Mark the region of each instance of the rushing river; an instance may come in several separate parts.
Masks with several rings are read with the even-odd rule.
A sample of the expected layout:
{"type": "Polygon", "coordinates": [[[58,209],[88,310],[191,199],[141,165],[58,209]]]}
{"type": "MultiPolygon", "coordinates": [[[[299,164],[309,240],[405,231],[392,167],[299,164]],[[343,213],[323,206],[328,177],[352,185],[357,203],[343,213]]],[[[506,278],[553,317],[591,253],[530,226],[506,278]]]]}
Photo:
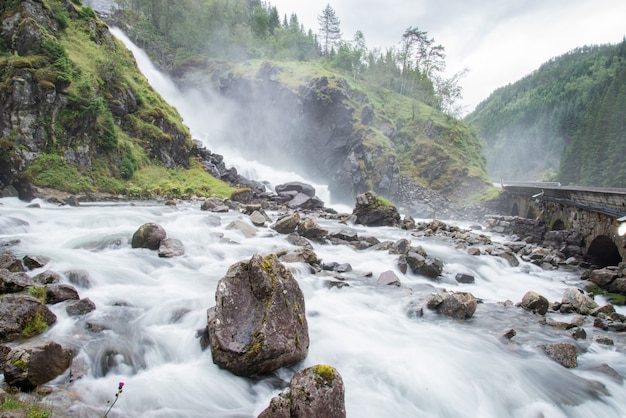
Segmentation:
{"type": "Polygon", "coordinates": [[[327,288],[324,277],[311,274],[304,264],[290,265],[305,295],[311,344],[309,354],[303,364],[280,370],[272,379],[252,380],[238,377],[213,365],[210,350],[202,351],[196,333],[206,326],[206,309],[213,305],[217,282],[233,263],[293,246],[271,229],[262,227],[252,239],[226,227],[241,215],[235,211],[217,216],[200,210],[199,203],[184,202],[173,208],[160,204],[84,204],[79,207],[60,207],[40,201],[41,208],[31,208],[16,199],[2,199],[0,209],[2,240],[20,239],[21,243],[11,249],[19,256],[38,253],[53,259],[45,268],[60,272],[79,269],[88,272],[90,285],[78,286],[81,298],[90,298],[98,308],[83,318],[67,317],[63,303],[51,306],[59,321],[42,337],[76,348],[75,364],[83,364],[84,376],[69,383],[69,373],[52,382],[59,387],[48,399],[75,417],[93,417],[103,413],[121,381],[126,383],[110,417],[252,417],[260,413],[279,390],[275,382],[289,379],[294,370],[319,363],[336,366],[345,381],[347,416],[351,417],[621,417],[626,409],[626,390],[621,382],[600,366],[605,364],[625,376],[626,360],[621,342],[612,347],[591,342],[594,328],[586,323],[589,338],[583,342],[578,369],[567,369],[544,356],[538,344],[554,341],[575,341],[565,333],[556,337],[554,329],[538,324],[539,317],[501,302],[519,302],[527,290],[535,290],[551,300],[560,300],[564,289],[577,283],[577,274],[544,271],[528,263],[512,269],[502,259],[490,256],[472,256],[437,238],[418,238],[403,230],[338,224],[334,221],[318,220],[330,232],[350,227],[361,236],[375,236],[382,240],[409,239],[445,261],[444,275],[439,284],[412,274],[403,275],[395,268],[397,257],[383,251],[356,251],[344,246],[314,244],[314,251],[326,262],[350,263],[354,270],[346,275],[347,288],[327,288]],[[442,317],[426,309],[422,318],[406,315],[411,301],[422,303],[437,286],[467,291],[484,300],[472,319],[462,322],[442,317]],[[187,252],[181,258],[160,259],[154,251],[130,248],[129,239],[140,224],[157,221],[171,237],[181,239],[187,252]],[[401,277],[402,287],[380,287],[374,283],[380,273],[392,269],[401,277]],[[457,271],[475,274],[475,284],[458,285],[452,280],[457,271]],[[499,335],[511,327],[519,333],[510,342],[499,335]]]}
{"type": "MultiPolygon", "coordinates": [[[[350,228],[362,236],[376,236],[380,241],[406,238],[445,262],[444,276],[437,282],[396,269],[397,256],[381,251],[356,251],[344,246],[313,244],[316,254],[325,262],[351,263],[353,271],[344,275],[349,287],[330,288],[324,284],[327,278],[312,274],[306,265],[289,264],[305,296],[311,348],[305,361],[265,379],[240,378],[213,365],[210,349],[202,352],[197,332],[207,326],[206,309],[214,305],[216,284],[231,265],[259,253],[264,255],[294,246],[270,228],[259,228],[256,237],[246,238],[238,231],[226,228],[234,219],[247,219],[235,211],[215,215],[200,210],[200,202],[180,202],[176,208],[149,201],[130,204],[83,204],[79,207],[59,207],[39,200],[40,208],[33,208],[15,198],[0,199],[0,241],[21,240],[10,249],[18,255],[46,255],[53,261],[43,268],[63,273],[72,270],[85,270],[88,281],[77,287],[82,298],[90,298],[98,308],[84,317],[68,317],[64,303],[51,306],[59,321],[41,337],[75,348],[75,378],[70,379],[69,372],[52,382],[55,391],[45,399],[73,417],[100,417],[114,398],[119,381],[126,384],[109,417],[253,417],[260,413],[296,370],[322,362],[336,367],[345,381],[347,416],[357,417],[623,417],[626,410],[626,388],[612,371],[626,375],[623,337],[615,335],[615,347],[593,343],[593,336],[605,334],[585,322],[588,339],[575,342],[568,334],[539,324],[539,317],[505,302],[518,303],[529,289],[538,292],[552,301],[560,300],[566,288],[579,286],[579,272],[545,271],[527,262],[512,268],[503,259],[490,256],[471,256],[444,239],[416,237],[408,231],[391,228],[369,228],[320,219],[319,223],[332,232],[350,228]],[[426,309],[423,317],[409,315],[409,306],[423,306],[428,296],[440,287],[466,291],[483,300],[472,319],[462,322],[442,317],[426,309]],[[185,256],[169,259],[159,258],[154,251],[130,249],[130,238],[140,225],[151,221],[161,224],[170,236],[184,242],[185,256]],[[559,340],[580,345],[579,367],[570,370],[547,358],[539,345],[559,340]],[[401,287],[384,287],[374,284],[379,274],[393,269],[403,282],[401,287]],[[453,278],[459,272],[475,275],[476,283],[459,285],[453,278]],[[511,327],[518,333],[510,342],[500,336],[511,327]]],[[[201,107],[173,87],[135,48],[140,67],[156,89],[178,108],[195,137],[202,138],[213,151],[212,136],[220,134],[203,125],[211,106],[201,107]]],[[[295,174],[274,173],[261,164],[239,162],[238,170],[252,177],[273,182],[298,179],[295,174]]],[[[231,163],[238,160],[224,152],[231,163]]]]}

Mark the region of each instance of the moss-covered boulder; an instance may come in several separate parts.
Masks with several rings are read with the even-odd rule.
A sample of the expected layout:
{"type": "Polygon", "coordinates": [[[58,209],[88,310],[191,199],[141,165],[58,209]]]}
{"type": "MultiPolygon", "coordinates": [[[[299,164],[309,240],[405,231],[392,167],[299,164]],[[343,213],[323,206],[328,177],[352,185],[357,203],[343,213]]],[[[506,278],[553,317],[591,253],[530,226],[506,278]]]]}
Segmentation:
{"type": "Polygon", "coordinates": [[[208,332],[214,363],[221,367],[241,376],[268,373],[279,368],[293,364],[304,359],[308,353],[309,338],[303,293],[290,271],[273,255],[265,256],[255,255],[247,262],[240,262],[231,266],[226,274],[218,283],[216,293],[216,306],[208,310],[208,332]]]}
{"type": "Polygon", "coordinates": [[[17,295],[9,294],[0,298],[0,342],[6,342],[15,340],[21,337],[31,337],[42,333],[48,329],[48,327],[56,322],[56,315],[51,311],[39,300],[33,296],[25,295],[17,295]]]}
{"type": "Polygon", "coordinates": [[[342,377],[334,367],[323,364],[319,364],[297,372],[291,379],[289,388],[271,400],[270,405],[260,414],[259,418],[319,417],[332,418],[342,418],[346,417],[344,385],[342,377]]]}
{"type": "Polygon", "coordinates": [[[399,224],[400,220],[400,216],[396,207],[387,200],[378,196],[372,190],[356,196],[356,205],[353,214],[356,218],[356,223],[371,226],[393,226],[399,224]]]}
{"type": "Polygon", "coordinates": [[[131,242],[132,248],[145,248],[153,250],[158,250],[162,241],[166,239],[167,235],[165,229],[161,226],[155,223],[146,223],[139,228],[133,235],[131,242]]]}
{"type": "Polygon", "coordinates": [[[20,389],[30,391],[60,375],[68,369],[70,365],[72,356],[71,350],[64,348],[59,344],[54,342],[38,342],[19,346],[11,350],[4,364],[3,370],[6,382],[11,386],[19,387],[20,389]]]}

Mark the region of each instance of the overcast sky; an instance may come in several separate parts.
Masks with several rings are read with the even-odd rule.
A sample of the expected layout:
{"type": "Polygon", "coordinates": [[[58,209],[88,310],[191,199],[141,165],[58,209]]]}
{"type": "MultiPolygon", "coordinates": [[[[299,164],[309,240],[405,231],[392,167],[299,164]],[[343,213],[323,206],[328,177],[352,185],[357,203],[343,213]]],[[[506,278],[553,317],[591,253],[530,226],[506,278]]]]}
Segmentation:
{"type": "Polygon", "coordinates": [[[318,33],[317,17],[328,3],[334,9],[340,21],[344,40],[351,40],[357,30],[363,31],[368,48],[379,47],[383,49],[397,46],[405,29],[412,26],[428,32],[435,42],[444,46],[447,54],[448,76],[467,67],[470,71],[462,81],[465,111],[469,112],[495,89],[518,80],[536,69],[544,62],[579,46],[620,42],[626,33],[626,0],[371,0],[269,0],[278,10],[281,17],[295,13],[306,28],[318,33]]]}

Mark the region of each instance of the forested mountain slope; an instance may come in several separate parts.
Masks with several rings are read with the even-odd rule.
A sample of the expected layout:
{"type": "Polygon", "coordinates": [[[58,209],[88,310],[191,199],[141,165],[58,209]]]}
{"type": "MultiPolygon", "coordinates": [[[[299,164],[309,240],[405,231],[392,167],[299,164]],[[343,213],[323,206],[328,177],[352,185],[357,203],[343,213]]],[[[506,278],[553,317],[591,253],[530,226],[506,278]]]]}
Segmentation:
{"type": "MultiPolygon", "coordinates": [[[[359,31],[350,42],[320,31],[316,34],[300,25],[297,15],[281,16],[272,4],[254,0],[200,0],[184,3],[151,3],[140,0],[121,0],[122,11],[115,14],[110,22],[118,25],[184,88],[198,92],[211,89],[237,105],[233,123],[228,129],[228,141],[249,158],[296,166],[306,175],[330,185],[331,190],[351,200],[356,194],[371,189],[400,203],[424,200],[426,190],[433,190],[450,200],[459,201],[481,197],[488,185],[480,140],[466,124],[452,115],[453,101],[461,94],[454,80],[445,80],[441,75],[445,66],[443,48],[424,32],[412,27],[401,33],[402,49],[367,50],[363,33],[359,31]],[[428,58],[418,56],[424,50],[428,51],[428,58]]],[[[319,17],[337,23],[328,5],[319,17]]]]}
{"type": "Polygon", "coordinates": [[[479,136],[486,142],[485,151],[489,176],[495,179],[516,180],[554,180],[566,184],[622,187],[626,186],[626,166],[623,162],[626,140],[624,125],[626,118],[626,41],[616,45],[589,46],[578,48],[543,64],[539,69],[515,83],[496,90],[465,119],[479,128],[479,136]]]}

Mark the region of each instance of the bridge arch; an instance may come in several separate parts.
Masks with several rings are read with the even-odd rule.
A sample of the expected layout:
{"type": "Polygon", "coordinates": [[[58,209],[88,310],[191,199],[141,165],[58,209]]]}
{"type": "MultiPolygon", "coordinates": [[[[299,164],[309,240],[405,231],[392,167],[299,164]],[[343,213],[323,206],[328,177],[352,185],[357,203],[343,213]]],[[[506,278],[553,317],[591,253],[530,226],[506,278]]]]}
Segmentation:
{"type": "Polygon", "coordinates": [[[520,213],[518,203],[517,205],[517,202],[513,204],[510,214],[512,216],[519,216],[520,213]]]}
{"type": "Polygon", "coordinates": [[[566,224],[560,219],[556,219],[552,224],[550,230],[553,231],[558,231],[565,230],[566,228],[566,224]]]}
{"type": "Polygon", "coordinates": [[[595,264],[602,268],[608,266],[617,266],[622,260],[622,256],[621,256],[618,248],[612,239],[606,235],[599,235],[591,242],[587,250],[587,259],[594,264],[595,264]]]}

